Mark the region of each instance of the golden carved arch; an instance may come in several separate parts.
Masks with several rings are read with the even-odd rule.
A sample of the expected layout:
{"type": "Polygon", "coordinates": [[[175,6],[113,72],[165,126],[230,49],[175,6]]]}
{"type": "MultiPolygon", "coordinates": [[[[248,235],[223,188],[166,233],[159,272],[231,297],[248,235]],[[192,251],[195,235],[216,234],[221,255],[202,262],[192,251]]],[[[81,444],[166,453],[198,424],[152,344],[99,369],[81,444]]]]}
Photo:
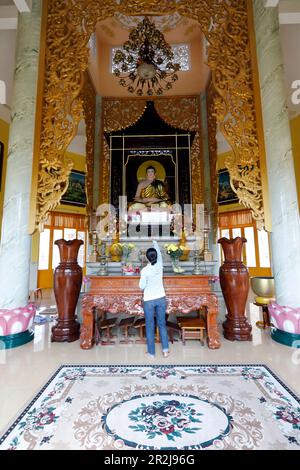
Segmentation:
{"type": "Polygon", "coordinates": [[[84,81],[84,74],[88,66],[88,41],[98,22],[114,15],[116,11],[130,16],[150,14],[164,15],[175,12],[198,21],[208,42],[208,63],[212,72],[212,79],[216,93],[215,106],[217,121],[222,132],[233,149],[232,157],[227,163],[232,183],[242,204],[251,208],[253,216],[259,225],[263,224],[262,192],[259,165],[259,150],[257,132],[247,16],[247,0],[135,0],[48,0],[45,76],[39,158],[39,174],[37,192],[36,227],[40,226],[45,220],[49,211],[53,210],[58,204],[67,187],[71,164],[66,160],[65,153],[69,144],[76,134],[78,126],[83,114],[83,103],[81,92],[84,81]],[[248,170],[241,173],[240,168],[246,166],[248,170]]]}

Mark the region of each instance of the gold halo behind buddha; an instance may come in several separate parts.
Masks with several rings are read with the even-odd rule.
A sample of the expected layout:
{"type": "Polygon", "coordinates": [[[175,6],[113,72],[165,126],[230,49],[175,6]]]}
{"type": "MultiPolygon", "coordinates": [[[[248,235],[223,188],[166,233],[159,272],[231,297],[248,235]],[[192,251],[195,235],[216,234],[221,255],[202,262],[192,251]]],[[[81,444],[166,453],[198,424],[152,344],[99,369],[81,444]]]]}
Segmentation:
{"type": "Polygon", "coordinates": [[[139,183],[144,180],[146,179],[146,171],[147,167],[151,166],[155,168],[156,172],[156,179],[157,179],[164,182],[166,178],[166,172],[164,166],[159,162],[151,160],[142,163],[139,167],[137,171],[137,178],[139,183]]]}

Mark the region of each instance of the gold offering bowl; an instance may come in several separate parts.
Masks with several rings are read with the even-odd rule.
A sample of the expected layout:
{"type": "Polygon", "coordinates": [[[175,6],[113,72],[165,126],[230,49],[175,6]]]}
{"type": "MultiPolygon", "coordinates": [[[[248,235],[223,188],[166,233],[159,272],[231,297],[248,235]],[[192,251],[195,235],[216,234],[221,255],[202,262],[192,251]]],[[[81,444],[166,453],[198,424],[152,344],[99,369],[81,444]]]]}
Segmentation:
{"type": "Polygon", "coordinates": [[[275,296],[275,289],[274,278],[272,277],[252,277],[250,280],[252,290],[256,294],[256,298],[255,299],[257,303],[262,304],[267,304],[274,300],[275,296]]]}

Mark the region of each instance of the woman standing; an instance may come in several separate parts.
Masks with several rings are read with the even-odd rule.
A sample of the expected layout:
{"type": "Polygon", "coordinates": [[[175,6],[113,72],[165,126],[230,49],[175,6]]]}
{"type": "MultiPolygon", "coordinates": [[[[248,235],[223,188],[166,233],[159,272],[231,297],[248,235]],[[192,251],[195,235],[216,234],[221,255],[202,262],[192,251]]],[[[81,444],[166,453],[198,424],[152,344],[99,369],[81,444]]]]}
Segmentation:
{"type": "Polygon", "coordinates": [[[147,354],[146,355],[150,358],[154,358],[155,354],[155,323],[154,318],[156,314],[157,323],[159,330],[164,358],[169,355],[169,350],[168,337],[166,325],[166,297],[163,282],[163,265],[162,256],[157,241],[153,240],[153,248],[149,248],[146,253],[146,256],[149,262],[142,270],[139,285],[144,292],[144,308],[146,324],[147,354]]]}

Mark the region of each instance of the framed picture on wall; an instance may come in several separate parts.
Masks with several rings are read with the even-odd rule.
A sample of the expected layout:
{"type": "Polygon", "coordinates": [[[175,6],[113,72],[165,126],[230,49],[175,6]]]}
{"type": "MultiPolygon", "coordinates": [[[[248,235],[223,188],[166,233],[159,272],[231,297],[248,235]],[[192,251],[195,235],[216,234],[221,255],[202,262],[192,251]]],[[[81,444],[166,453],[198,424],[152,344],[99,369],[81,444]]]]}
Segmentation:
{"type": "Polygon", "coordinates": [[[218,171],[218,197],[217,201],[219,205],[223,205],[227,204],[238,203],[238,198],[236,194],[232,189],[230,183],[230,178],[229,173],[227,169],[223,169],[218,171]]]}
{"type": "Polygon", "coordinates": [[[67,190],[61,200],[61,204],[85,207],[87,203],[86,192],[86,174],[83,172],[72,170],[69,179],[69,185],[67,190]]]}
{"type": "Polygon", "coordinates": [[[4,155],[4,145],[0,140],[0,193],[1,191],[2,174],[3,169],[4,155]]]}

